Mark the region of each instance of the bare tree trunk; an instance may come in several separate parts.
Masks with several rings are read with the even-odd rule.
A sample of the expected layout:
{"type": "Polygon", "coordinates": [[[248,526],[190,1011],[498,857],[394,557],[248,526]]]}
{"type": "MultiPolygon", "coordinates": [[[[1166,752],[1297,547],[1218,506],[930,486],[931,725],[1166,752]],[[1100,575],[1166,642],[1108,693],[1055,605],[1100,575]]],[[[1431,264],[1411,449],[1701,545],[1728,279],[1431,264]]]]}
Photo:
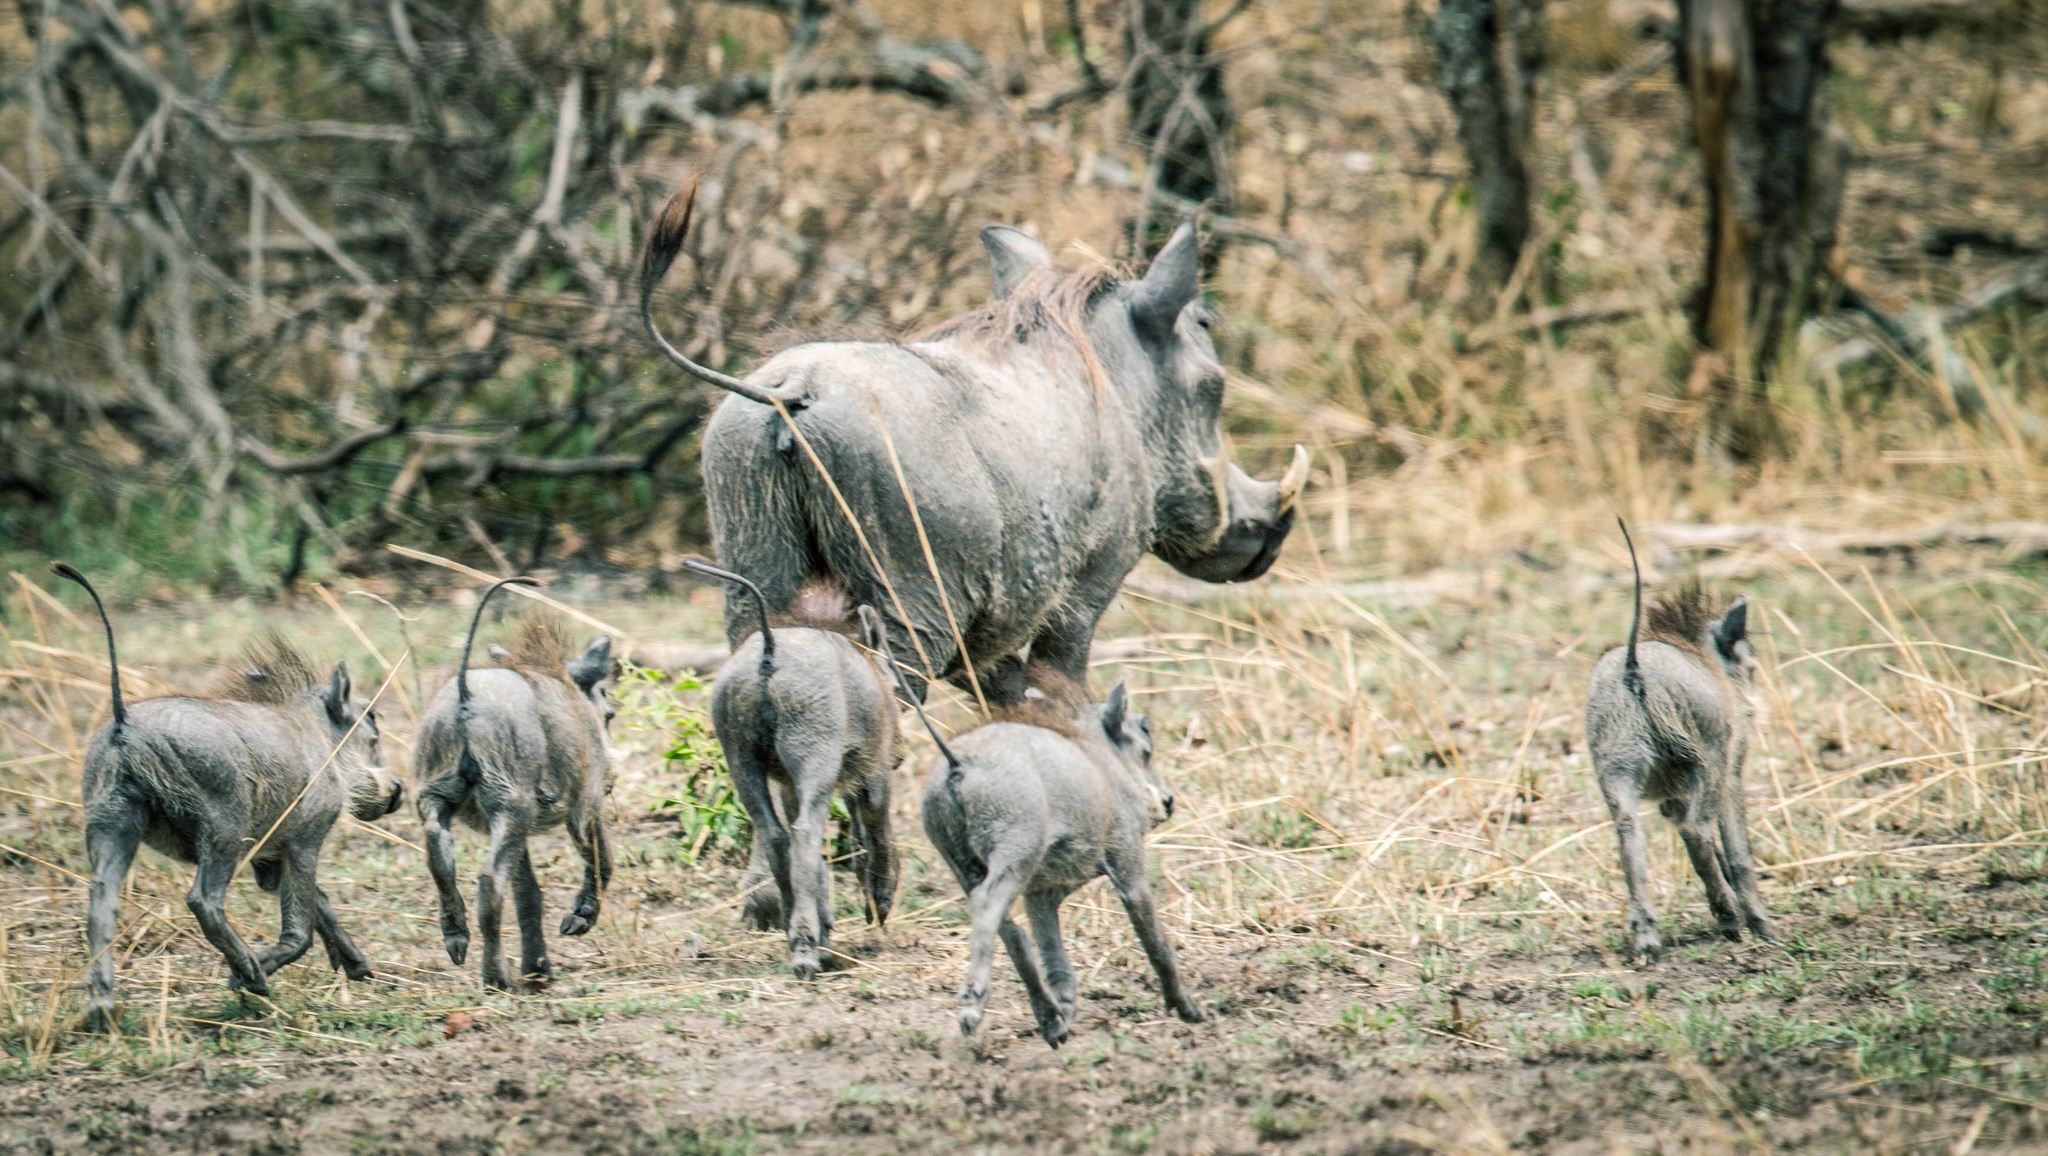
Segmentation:
{"type": "Polygon", "coordinates": [[[1828,134],[1822,88],[1828,71],[1826,36],[1837,0],[1683,0],[1680,12],[1680,70],[1691,97],[1695,131],[1706,173],[1709,209],[1706,277],[1693,304],[1695,334],[1714,358],[1737,436],[1767,434],[1771,425],[1765,388],[1815,299],[1815,281],[1833,243],[1842,195],[1843,146],[1828,134]]]}
{"type": "MultiPolygon", "coordinates": [[[[1224,88],[1222,66],[1209,52],[1210,37],[1238,8],[1211,24],[1203,19],[1203,0],[1130,0],[1125,40],[1131,63],[1127,100],[1133,132],[1148,150],[1146,184],[1147,202],[1156,191],[1185,202],[1228,204],[1232,195],[1224,138],[1235,117],[1224,88]]],[[[1153,220],[1149,203],[1142,211],[1141,222],[1153,220]]]]}
{"type": "Polygon", "coordinates": [[[1530,234],[1532,184],[1528,164],[1536,76],[1542,65],[1545,39],[1544,0],[1442,0],[1432,31],[1440,65],[1440,86],[1459,121],[1459,135],[1470,160],[1472,201],[1477,223],[1476,274],[1484,284],[1498,288],[1509,277],[1530,234]]]}

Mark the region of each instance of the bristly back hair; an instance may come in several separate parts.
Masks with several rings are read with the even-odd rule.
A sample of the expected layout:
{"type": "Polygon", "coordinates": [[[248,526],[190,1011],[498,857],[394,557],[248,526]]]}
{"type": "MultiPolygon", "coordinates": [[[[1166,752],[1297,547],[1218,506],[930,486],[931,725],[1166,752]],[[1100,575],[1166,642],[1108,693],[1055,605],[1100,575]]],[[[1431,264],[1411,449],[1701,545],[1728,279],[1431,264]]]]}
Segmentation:
{"type": "Polygon", "coordinates": [[[1661,595],[1649,603],[1645,611],[1645,639],[1661,641],[1688,651],[1703,652],[1706,636],[1716,617],[1711,601],[1700,579],[1694,575],[1675,590],[1661,595]]]}
{"type": "Polygon", "coordinates": [[[1061,338],[1080,358],[1098,399],[1108,392],[1109,381],[1085,329],[1091,304],[1115,287],[1124,272],[1109,264],[1098,261],[1076,271],[1050,264],[1031,269],[1010,293],[979,310],[945,321],[911,338],[912,344],[952,340],[991,355],[1007,356],[1024,346],[1046,353],[1052,340],[1061,338]]]}
{"type": "Polygon", "coordinates": [[[995,705],[990,708],[989,717],[991,722],[1008,722],[1045,728],[1070,738],[1084,738],[1078,718],[1085,707],[1090,706],[1084,685],[1068,676],[1042,664],[1032,663],[1027,666],[1026,681],[1037,693],[1013,705],[995,705]]]}
{"type": "Polygon", "coordinates": [[[305,657],[280,634],[268,630],[246,648],[231,665],[224,668],[203,693],[203,697],[262,705],[285,705],[297,697],[323,685],[324,680],[305,657]]]}
{"type": "Polygon", "coordinates": [[[522,617],[517,625],[511,644],[508,648],[511,666],[558,677],[562,676],[565,666],[573,656],[573,643],[559,619],[551,615],[535,613],[522,617]]]}

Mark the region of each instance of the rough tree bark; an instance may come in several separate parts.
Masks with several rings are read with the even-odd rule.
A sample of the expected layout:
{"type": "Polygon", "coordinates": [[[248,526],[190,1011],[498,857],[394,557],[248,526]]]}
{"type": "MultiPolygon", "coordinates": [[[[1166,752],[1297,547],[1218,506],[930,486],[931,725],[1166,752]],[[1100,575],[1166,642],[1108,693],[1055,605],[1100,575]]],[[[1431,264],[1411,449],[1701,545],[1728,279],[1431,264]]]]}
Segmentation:
{"type": "Polygon", "coordinates": [[[1770,423],[1765,388],[1815,299],[1814,286],[1833,243],[1842,195],[1843,147],[1829,135],[1822,90],[1828,71],[1825,40],[1838,0],[1685,0],[1680,6],[1679,72],[1689,92],[1708,191],[1708,247],[1705,278],[1693,305],[1695,334],[1717,363],[1709,367],[1718,379],[1740,450],[1743,437],[1767,433],[1770,423]]]}
{"type": "MultiPolygon", "coordinates": [[[[1209,51],[1213,34],[1246,5],[1239,3],[1214,22],[1204,20],[1202,0],[1130,0],[1125,38],[1128,55],[1127,106],[1134,135],[1147,148],[1146,202],[1156,190],[1184,202],[1227,205],[1233,197],[1224,138],[1235,117],[1223,84],[1223,66],[1209,51]]],[[[1164,222],[1148,210],[1141,219],[1146,229],[1164,222]]]]}
{"type": "Polygon", "coordinates": [[[1508,279],[1530,235],[1532,185],[1528,165],[1536,77],[1543,62],[1545,41],[1544,0],[1442,0],[1432,31],[1440,66],[1440,88],[1457,116],[1459,133],[1471,166],[1471,191],[1477,229],[1476,275],[1482,283],[1496,288],[1508,279]]]}

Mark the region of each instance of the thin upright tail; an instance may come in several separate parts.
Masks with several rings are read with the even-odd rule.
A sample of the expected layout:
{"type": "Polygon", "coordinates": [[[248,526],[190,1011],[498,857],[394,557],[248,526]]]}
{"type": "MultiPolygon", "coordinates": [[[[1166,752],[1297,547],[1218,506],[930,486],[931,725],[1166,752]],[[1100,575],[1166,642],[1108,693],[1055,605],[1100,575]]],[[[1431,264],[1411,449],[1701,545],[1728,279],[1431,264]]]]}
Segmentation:
{"type": "Polygon", "coordinates": [[[650,230],[640,269],[641,296],[640,311],[644,328],[663,356],[695,378],[761,404],[772,405],[779,402],[791,411],[803,408],[810,400],[803,391],[760,386],[698,364],[676,349],[659,331],[651,316],[651,299],[683,245],[692,216],[697,183],[694,179],[688,187],[679,189],[667,201],[650,230]]]}
{"type": "Polygon", "coordinates": [[[457,675],[458,705],[466,707],[471,697],[466,677],[475,635],[482,616],[491,597],[503,586],[510,585],[541,586],[540,582],[532,577],[519,576],[500,580],[487,589],[479,599],[463,648],[457,675]]]}
{"type": "Polygon", "coordinates": [[[774,639],[770,624],[767,600],[757,584],[741,575],[721,568],[698,556],[693,555],[683,558],[683,565],[696,572],[745,587],[752,595],[755,602],[759,621],[759,629],[763,642],[760,670],[764,679],[774,672],[774,639]]]}
{"type": "Polygon", "coordinates": [[[1617,521],[1629,551],[1634,577],[1634,599],[1630,630],[1626,647],[1622,679],[1625,687],[1640,700],[1644,697],[1644,685],[1638,655],[1639,628],[1642,615],[1642,579],[1639,562],[1624,519],[1617,515],[1617,521]]]}
{"type": "Polygon", "coordinates": [[[127,714],[121,688],[114,634],[109,618],[99,595],[82,573],[70,564],[59,561],[52,564],[53,573],[79,584],[88,593],[95,605],[105,630],[110,671],[110,693],[112,722],[117,730],[127,722],[127,714]]]}
{"type": "Polygon", "coordinates": [[[858,608],[858,615],[869,627],[885,666],[892,675],[901,697],[911,705],[949,767],[948,787],[957,785],[962,767],[961,761],[945,741],[926,712],[919,697],[914,694],[901,668],[894,660],[880,616],[871,606],[863,605],[858,608]]]}

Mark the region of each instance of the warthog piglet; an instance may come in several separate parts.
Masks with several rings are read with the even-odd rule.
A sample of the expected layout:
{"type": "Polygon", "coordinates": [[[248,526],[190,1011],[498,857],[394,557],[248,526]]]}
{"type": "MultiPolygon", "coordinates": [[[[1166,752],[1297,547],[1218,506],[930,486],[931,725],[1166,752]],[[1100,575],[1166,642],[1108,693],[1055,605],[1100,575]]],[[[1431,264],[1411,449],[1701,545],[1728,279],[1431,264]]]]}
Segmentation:
{"type": "Polygon", "coordinates": [[[186,902],[208,941],[227,959],[231,988],[268,996],[267,976],[303,955],[317,931],[333,966],[354,980],[371,977],[370,964],[340,925],[316,878],[319,854],[343,808],[366,822],[389,814],[403,802],[403,786],[379,764],[377,719],[369,703],[353,695],[347,665],[338,661],[324,681],[295,649],[274,634],[261,641],[206,692],[124,702],[113,630],[97,593],[77,569],[57,562],[55,572],[85,588],[101,617],[108,644],[111,720],[92,738],[83,767],[86,838],[91,870],[88,924],[88,1027],[107,1031],[114,1019],[114,951],[120,889],[140,843],[198,868],[186,902]],[[227,886],[243,861],[253,865],[260,887],[279,896],[281,927],[276,943],[254,953],[231,925],[224,908],[227,886]]]}
{"type": "Polygon", "coordinates": [[[1635,570],[1635,605],[1627,645],[1610,650],[1596,663],[1587,692],[1586,737],[1600,787],[1616,829],[1629,897],[1628,922],[1636,952],[1646,956],[1662,951],[1657,919],[1650,906],[1646,846],[1638,815],[1638,802],[1653,801],[1664,816],[1675,823],[1724,936],[1737,940],[1745,923],[1758,938],[1774,938],[1771,923],[1760,898],[1741,782],[1750,716],[1748,695],[1757,662],[1747,635],[1747,604],[1742,597],[1717,616],[1697,580],[1644,609],[1640,570],[1631,540],[1628,547],[1635,570]]]}
{"type": "Polygon", "coordinates": [[[1076,1007],[1076,979],[1062,942],[1058,907],[1069,894],[1098,875],[1108,875],[1159,978],[1163,1001],[1188,1023],[1206,1018],[1183,984],[1171,944],[1161,927],[1147,880],[1144,837],[1150,827],[1172,813],[1173,799],[1153,767],[1149,721],[1129,708],[1127,690],[1121,681],[1100,707],[1056,690],[1048,701],[1073,710],[1028,704],[1021,713],[1043,712],[1043,723],[997,721],[978,727],[949,744],[931,731],[940,751],[923,793],[923,828],[969,896],[970,960],[958,1017],[963,1035],[976,1032],[988,996],[994,942],[999,935],[1028,993],[1040,1033],[1055,1048],[1069,1034],[1076,1007]],[[1044,966],[1043,977],[1008,909],[1021,893],[1044,966]]]}
{"type": "Polygon", "coordinates": [[[502,908],[509,893],[521,935],[521,975],[537,986],[551,974],[543,927],[543,899],[526,843],[531,832],[564,825],[585,867],[581,890],[559,928],[562,935],[583,935],[594,925],[613,866],[600,804],[608,790],[609,754],[605,731],[613,713],[606,687],[612,668],[610,638],[601,636],[573,658],[565,635],[551,620],[527,618],[499,667],[469,671],[469,659],[479,621],[492,594],[505,584],[538,585],[532,579],[514,578],[495,583],[478,601],[456,674],[438,693],[420,724],[415,760],[429,865],[439,896],[444,945],[453,963],[464,963],[470,941],[466,913],[457,884],[451,821],[456,818],[490,836],[485,865],[477,880],[478,929],[482,939],[481,973],[487,987],[511,990],[502,952],[502,908]]]}
{"type": "Polygon", "coordinates": [[[741,643],[721,670],[712,690],[712,716],[738,795],[759,833],[773,884],[763,878],[747,897],[747,919],[760,928],[786,921],[793,973],[806,980],[815,977],[833,931],[829,869],[821,853],[829,803],[835,790],[845,799],[858,851],[855,867],[870,920],[885,922],[897,886],[897,857],[888,821],[890,774],[901,758],[889,678],[871,653],[884,645],[879,619],[869,607],[860,607],[857,624],[842,590],[818,583],[800,590],[792,614],[772,622],[759,588],[749,579],[692,557],[686,567],[745,589],[757,612],[758,628],[741,643]],[[782,798],[779,816],[770,795],[771,782],[782,798]],[[847,635],[857,628],[868,652],[847,635]]]}

